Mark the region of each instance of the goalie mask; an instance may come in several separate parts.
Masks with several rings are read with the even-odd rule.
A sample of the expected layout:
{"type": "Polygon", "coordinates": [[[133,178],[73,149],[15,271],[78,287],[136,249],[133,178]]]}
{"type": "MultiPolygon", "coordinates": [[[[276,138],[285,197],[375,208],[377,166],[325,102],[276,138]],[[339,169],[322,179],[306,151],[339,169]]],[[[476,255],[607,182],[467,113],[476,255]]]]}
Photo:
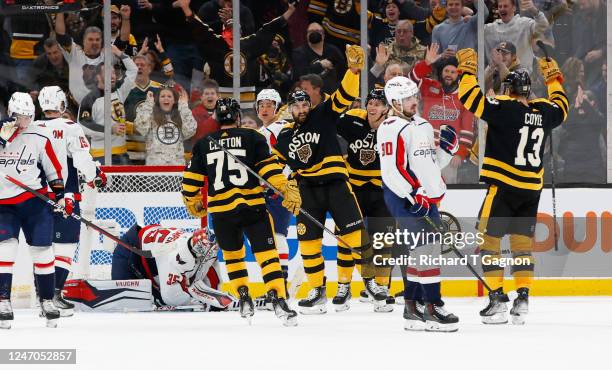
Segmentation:
{"type": "Polygon", "coordinates": [[[503,90],[504,94],[509,95],[513,95],[522,96],[528,98],[530,94],[531,86],[531,82],[529,74],[527,70],[523,69],[519,69],[509,73],[506,77],[502,83],[503,90]]]}
{"type": "Polygon", "coordinates": [[[31,97],[29,94],[21,92],[15,92],[11,97],[11,99],[9,100],[7,112],[8,116],[16,118],[17,126],[21,129],[25,129],[30,124],[34,117],[35,113],[35,108],[31,97]]]}
{"type": "Polygon", "coordinates": [[[195,231],[190,239],[190,244],[189,242],[190,249],[196,258],[202,258],[206,261],[217,257],[218,251],[218,245],[216,242],[216,238],[213,231],[205,227],[206,228],[199,229],[195,231]]]}

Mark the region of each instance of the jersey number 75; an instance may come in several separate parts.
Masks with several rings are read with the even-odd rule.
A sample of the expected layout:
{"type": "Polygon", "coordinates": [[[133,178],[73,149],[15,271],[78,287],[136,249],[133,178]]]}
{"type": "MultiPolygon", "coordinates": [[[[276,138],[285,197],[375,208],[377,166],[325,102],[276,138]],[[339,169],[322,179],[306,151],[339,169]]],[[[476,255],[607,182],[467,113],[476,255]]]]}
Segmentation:
{"type": "MultiPolygon", "coordinates": [[[[223,189],[228,185],[227,182],[236,186],[243,186],[248,180],[248,173],[245,167],[237,162],[232,157],[227,155],[224,151],[218,151],[207,154],[207,164],[216,166],[215,167],[213,188],[216,192],[223,189]],[[227,162],[227,172],[223,169],[225,168],[224,163],[227,162]]],[[[246,157],[246,149],[227,149],[230,153],[237,157],[246,157]]]]}

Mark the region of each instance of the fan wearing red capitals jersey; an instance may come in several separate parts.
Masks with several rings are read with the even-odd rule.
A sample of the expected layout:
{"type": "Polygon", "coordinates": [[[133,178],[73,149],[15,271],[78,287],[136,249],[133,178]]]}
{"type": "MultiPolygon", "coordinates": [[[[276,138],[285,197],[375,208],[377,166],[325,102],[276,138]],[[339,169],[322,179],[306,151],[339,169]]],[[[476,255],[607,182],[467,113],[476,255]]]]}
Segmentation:
{"type": "MultiPolygon", "coordinates": [[[[385,120],[377,130],[377,139],[383,185],[384,199],[390,212],[396,219],[401,229],[422,237],[424,233],[434,231],[425,218],[429,217],[433,222],[439,223],[441,219],[436,205],[445,194],[446,186],[441,175],[441,168],[445,166],[458,149],[458,138],[455,130],[449,126],[441,127],[440,151],[435,145],[433,128],[429,122],[417,115],[419,89],[415,83],[406,77],[398,76],[388,81],[385,87],[385,96],[395,115],[385,120]]],[[[440,291],[440,266],[421,263],[421,256],[435,257],[440,255],[440,245],[419,240],[405,246],[416,263],[406,266],[406,274],[404,278],[405,330],[457,331],[458,318],[444,309],[440,291]]]]}
{"type": "Polygon", "coordinates": [[[206,228],[197,230],[192,234],[176,228],[165,228],[158,225],[150,225],[143,227],[135,225],[121,238],[124,242],[146,251],[152,251],[153,258],[144,258],[118,245],[113,254],[111,278],[115,280],[140,279],[151,279],[154,295],[159,306],[180,306],[203,305],[206,310],[212,307],[218,309],[225,309],[235,305],[235,299],[230,295],[217,290],[220,284],[220,270],[217,262],[218,248],[213,234],[206,228]]]}

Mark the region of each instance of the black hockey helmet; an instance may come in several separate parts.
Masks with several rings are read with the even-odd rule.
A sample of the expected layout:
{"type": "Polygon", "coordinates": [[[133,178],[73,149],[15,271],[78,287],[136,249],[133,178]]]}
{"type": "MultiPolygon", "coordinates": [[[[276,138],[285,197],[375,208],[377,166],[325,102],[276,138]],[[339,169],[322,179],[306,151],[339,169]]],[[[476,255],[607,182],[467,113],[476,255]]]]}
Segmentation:
{"type": "Polygon", "coordinates": [[[310,103],[311,105],[311,101],[310,97],[305,91],[301,90],[297,90],[289,94],[287,101],[288,105],[290,105],[300,101],[306,101],[310,103]]]}
{"type": "Polygon", "coordinates": [[[375,88],[371,90],[370,91],[366,97],[365,106],[366,104],[366,107],[370,100],[380,100],[383,104],[387,105],[386,95],[385,97],[384,89],[380,88],[375,88]]]}
{"type": "Polygon", "coordinates": [[[502,83],[504,94],[510,94],[522,96],[529,97],[531,88],[531,80],[528,71],[525,69],[518,69],[518,70],[510,72],[506,77],[502,83]]]}
{"type": "Polygon", "coordinates": [[[222,125],[225,124],[232,124],[236,122],[241,114],[240,107],[239,103],[235,99],[231,98],[221,98],[217,100],[215,108],[215,113],[217,122],[222,125]]]}

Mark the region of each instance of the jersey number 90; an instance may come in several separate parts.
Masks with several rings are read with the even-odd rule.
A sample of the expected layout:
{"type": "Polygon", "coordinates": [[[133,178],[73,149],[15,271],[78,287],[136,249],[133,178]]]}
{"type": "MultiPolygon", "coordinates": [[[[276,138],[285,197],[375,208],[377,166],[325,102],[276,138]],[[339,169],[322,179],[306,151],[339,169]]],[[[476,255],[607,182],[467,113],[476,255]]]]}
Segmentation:
{"type": "MultiPolygon", "coordinates": [[[[229,156],[223,151],[217,151],[207,154],[207,165],[215,165],[215,173],[213,187],[215,191],[219,191],[223,189],[227,186],[226,181],[236,186],[243,186],[248,180],[248,173],[245,167],[236,161],[233,157],[229,156]],[[229,176],[225,176],[224,165],[227,161],[227,171],[229,172],[229,176]]],[[[237,157],[246,157],[246,149],[227,149],[230,153],[237,157]]]]}

